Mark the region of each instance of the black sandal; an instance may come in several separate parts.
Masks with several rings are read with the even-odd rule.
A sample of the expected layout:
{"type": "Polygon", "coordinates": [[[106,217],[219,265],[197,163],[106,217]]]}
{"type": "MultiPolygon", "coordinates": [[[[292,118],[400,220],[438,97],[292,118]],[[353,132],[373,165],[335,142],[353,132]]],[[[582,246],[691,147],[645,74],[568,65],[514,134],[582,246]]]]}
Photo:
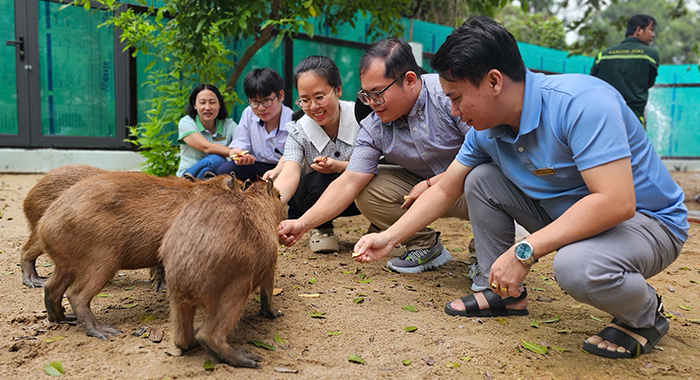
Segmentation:
{"type": "Polygon", "coordinates": [[[654,324],[654,326],[646,328],[637,328],[631,327],[614,318],[609,325],[596,335],[602,339],[618,346],[626,349],[626,352],[620,352],[599,348],[595,345],[584,341],[582,349],[589,353],[604,357],[613,358],[635,358],[650,351],[666,333],[669,329],[669,323],[663,315],[663,307],[660,297],[658,297],[659,306],[654,324]],[[634,335],[638,336],[638,340],[634,335]]]}
{"type": "Polygon", "coordinates": [[[514,316],[528,315],[530,311],[526,308],[522,310],[508,309],[504,306],[515,303],[527,297],[527,289],[523,290],[518,298],[510,297],[503,298],[489,289],[485,289],[482,293],[489,305],[489,309],[480,309],[474,294],[470,294],[460,299],[465,306],[465,310],[455,310],[450,307],[450,302],[446,303],[445,308],[445,312],[449,315],[455,316],[478,317],[514,316]]]}

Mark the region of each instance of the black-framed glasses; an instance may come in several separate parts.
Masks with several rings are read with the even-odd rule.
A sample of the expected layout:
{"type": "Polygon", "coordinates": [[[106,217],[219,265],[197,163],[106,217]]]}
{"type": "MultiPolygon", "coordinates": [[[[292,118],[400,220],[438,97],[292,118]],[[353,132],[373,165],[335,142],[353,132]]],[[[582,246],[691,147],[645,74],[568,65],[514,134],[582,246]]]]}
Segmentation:
{"type": "Polygon", "coordinates": [[[296,103],[299,107],[303,109],[307,109],[311,107],[313,101],[318,107],[325,107],[328,103],[328,96],[332,93],[335,88],[333,86],[328,93],[324,95],[316,95],[313,99],[301,98],[297,99],[296,103]]]}
{"type": "Polygon", "coordinates": [[[374,101],[378,105],[386,103],[382,94],[386,91],[395,83],[400,79],[402,79],[408,72],[408,70],[398,77],[383,89],[379,91],[370,91],[369,93],[362,89],[357,92],[357,97],[362,103],[366,105],[370,105],[370,101],[374,101]]]}
{"type": "Polygon", "coordinates": [[[265,98],[259,101],[257,100],[252,99],[248,99],[247,101],[251,108],[253,108],[257,109],[261,104],[265,107],[270,107],[275,99],[277,98],[277,94],[275,94],[271,97],[265,98]]]}

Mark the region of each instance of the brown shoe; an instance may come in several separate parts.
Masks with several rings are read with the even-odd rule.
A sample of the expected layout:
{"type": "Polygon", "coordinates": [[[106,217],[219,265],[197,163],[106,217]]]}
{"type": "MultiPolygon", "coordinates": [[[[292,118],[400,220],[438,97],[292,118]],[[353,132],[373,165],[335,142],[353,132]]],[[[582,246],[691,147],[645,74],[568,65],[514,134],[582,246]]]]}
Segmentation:
{"type": "Polygon", "coordinates": [[[325,253],[338,252],[340,248],[338,242],[334,236],[332,229],[311,229],[311,234],[309,242],[309,247],[313,253],[325,253]]]}

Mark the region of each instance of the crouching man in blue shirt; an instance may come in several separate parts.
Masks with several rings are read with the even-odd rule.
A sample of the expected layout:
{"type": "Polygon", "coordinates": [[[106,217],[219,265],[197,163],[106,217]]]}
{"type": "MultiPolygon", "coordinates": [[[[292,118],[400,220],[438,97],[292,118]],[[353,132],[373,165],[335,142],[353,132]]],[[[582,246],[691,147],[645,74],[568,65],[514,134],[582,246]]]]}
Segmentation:
{"type": "Polygon", "coordinates": [[[368,262],[384,257],[396,243],[438,218],[465,192],[476,245],[476,255],[491,288],[446,304],[445,311],[451,315],[478,317],[528,314],[526,292],[522,284],[532,265],[545,255],[557,251],[553,266],[557,282],[571,297],[614,315],[611,325],[582,343],[584,350],[597,355],[616,358],[632,358],[648,352],[668,330],[669,325],[662,313],[661,299],[645,280],[664,270],[677,258],[687,237],[688,225],[682,190],[673,180],[654,151],[638,119],[616,90],[603,81],[584,75],[546,75],[532,73],[525,68],[514,38],[505,28],[489,18],[473,17],[452,33],[431,60],[431,65],[439,74],[444,93],[452,100],[452,113],[471,126],[459,153],[440,181],[421,196],[405,215],[383,233],[364,236],[356,245],[357,261],[368,262]],[[513,219],[533,234],[514,244],[513,219]]]}

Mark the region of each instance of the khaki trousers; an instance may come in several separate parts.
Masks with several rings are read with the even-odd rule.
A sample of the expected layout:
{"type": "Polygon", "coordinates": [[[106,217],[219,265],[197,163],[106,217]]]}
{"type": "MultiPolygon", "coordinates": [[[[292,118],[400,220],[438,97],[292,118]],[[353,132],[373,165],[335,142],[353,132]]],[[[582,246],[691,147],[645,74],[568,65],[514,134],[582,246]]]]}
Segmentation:
{"type": "MultiPolygon", "coordinates": [[[[414,186],[423,180],[399,166],[393,165],[379,165],[378,173],[360,193],[355,201],[356,205],[362,214],[381,230],[385,230],[401,217],[408,210],[400,209],[404,201],[404,196],[408,195],[414,186]]],[[[422,230],[411,236],[402,243],[410,250],[429,248],[436,244],[436,231],[424,227],[422,230]]],[[[454,205],[441,217],[454,217],[469,220],[468,206],[463,194],[454,205]]]]}

